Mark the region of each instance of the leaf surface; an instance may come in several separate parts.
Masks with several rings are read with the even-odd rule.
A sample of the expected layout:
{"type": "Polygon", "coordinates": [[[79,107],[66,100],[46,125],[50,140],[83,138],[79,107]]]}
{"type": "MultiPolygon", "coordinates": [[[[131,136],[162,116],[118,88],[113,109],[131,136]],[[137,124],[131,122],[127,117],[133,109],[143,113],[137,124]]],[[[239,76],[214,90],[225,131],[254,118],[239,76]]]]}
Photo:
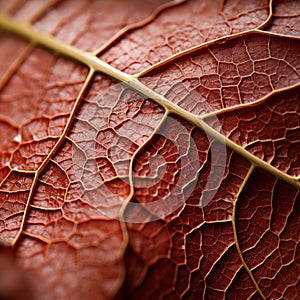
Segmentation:
{"type": "Polygon", "coordinates": [[[299,190],[300,186],[299,99],[300,58],[299,53],[299,1],[216,1],[215,6],[209,1],[115,1],[30,1],[0,1],[0,28],[0,91],[0,260],[7,261],[0,275],[11,274],[11,282],[19,286],[16,290],[0,284],[0,298],[16,299],[22,296],[37,299],[299,299],[299,190]]]}

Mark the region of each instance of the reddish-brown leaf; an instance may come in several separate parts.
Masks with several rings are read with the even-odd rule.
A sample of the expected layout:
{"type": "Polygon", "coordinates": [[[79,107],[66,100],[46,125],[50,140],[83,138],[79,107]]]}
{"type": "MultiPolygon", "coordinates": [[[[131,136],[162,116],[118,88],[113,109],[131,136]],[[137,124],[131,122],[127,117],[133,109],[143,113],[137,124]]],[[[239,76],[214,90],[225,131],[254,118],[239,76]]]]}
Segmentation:
{"type": "Polygon", "coordinates": [[[299,178],[300,174],[299,109],[300,58],[299,51],[299,1],[208,1],[204,0],[104,1],[22,1],[0,1],[0,262],[0,299],[11,299],[284,299],[299,299],[300,237],[299,178]]]}

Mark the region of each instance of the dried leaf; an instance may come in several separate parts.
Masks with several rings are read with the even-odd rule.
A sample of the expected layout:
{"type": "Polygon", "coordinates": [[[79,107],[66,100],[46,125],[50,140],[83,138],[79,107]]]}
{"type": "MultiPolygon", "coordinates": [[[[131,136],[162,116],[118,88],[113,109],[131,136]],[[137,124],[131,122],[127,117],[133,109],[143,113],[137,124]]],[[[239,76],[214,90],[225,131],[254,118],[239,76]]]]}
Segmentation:
{"type": "Polygon", "coordinates": [[[7,278],[7,285],[0,285],[0,298],[11,299],[179,299],[298,299],[300,295],[299,283],[300,165],[300,108],[299,1],[214,1],[199,0],[111,1],[16,1],[0,1],[0,133],[0,242],[1,278],[7,278]]]}

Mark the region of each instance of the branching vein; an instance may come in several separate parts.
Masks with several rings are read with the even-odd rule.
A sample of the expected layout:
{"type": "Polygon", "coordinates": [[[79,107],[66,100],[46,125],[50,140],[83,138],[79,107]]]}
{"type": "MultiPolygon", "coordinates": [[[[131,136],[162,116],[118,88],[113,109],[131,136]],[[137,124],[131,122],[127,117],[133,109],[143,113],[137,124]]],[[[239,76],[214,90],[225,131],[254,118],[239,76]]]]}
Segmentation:
{"type": "Polygon", "coordinates": [[[124,85],[151,99],[161,106],[170,113],[176,114],[199,128],[205,130],[205,132],[213,137],[217,140],[226,144],[229,148],[238,153],[247,159],[252,163],[266,170],[297,188],[300,188],[300,184],[297,179],[281,171],[255,156],[242,147],[236,144],[216,130],[207,125],[204,121],[202,116],[198,116],[187,111],[167,99],[146,86],[135,77],[125,73],[115,68],[96,57],[93,53],[85,52],[70,45],[64,43],[50,35],[35,30],[29,23],[16,21],[5,15],[0,15],[0,29],[20,36],[30,41],[30,42],[41,46],[56,53],[58,53],[89,67],[92,73],[95,72],[100,72],[120,82],[124,85]]]}

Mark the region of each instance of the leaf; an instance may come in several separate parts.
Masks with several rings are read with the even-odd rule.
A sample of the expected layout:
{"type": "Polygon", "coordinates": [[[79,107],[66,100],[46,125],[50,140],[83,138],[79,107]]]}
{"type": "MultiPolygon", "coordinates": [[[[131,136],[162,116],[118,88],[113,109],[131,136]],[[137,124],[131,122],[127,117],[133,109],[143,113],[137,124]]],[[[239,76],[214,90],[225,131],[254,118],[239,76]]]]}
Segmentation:
{"type": "Polygon", "coordinates": [[[299,1],[216,1],[213,6],[210,1],[127,1],[65,1],[0,1],[0,54],[2,58],[0,66],[0,225],[1,259],[7,262],[0,275],[12,274],[8,286],[0,285],[0,298],[67,299],[299,299],[299,180],[300,172],[299,113],[299,1]],[[19,286],[13,291],[9,285],[19,286]]]}

